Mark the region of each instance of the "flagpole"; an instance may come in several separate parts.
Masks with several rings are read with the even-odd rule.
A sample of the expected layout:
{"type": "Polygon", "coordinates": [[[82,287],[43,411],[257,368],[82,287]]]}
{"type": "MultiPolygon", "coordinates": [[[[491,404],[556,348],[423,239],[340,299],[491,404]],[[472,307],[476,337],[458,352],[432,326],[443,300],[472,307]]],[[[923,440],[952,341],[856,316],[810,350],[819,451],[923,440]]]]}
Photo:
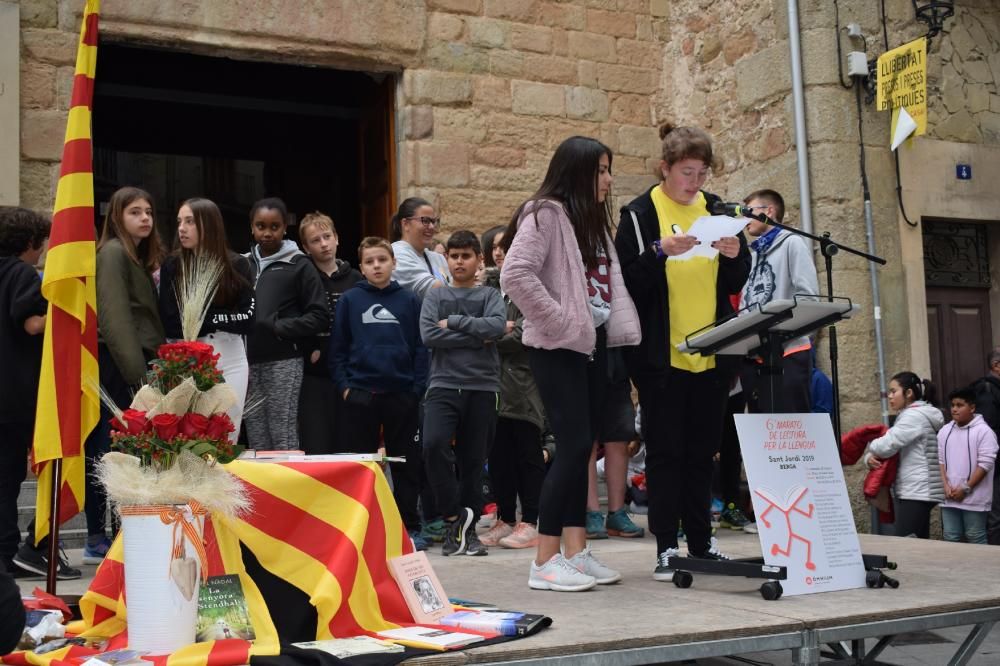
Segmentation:
{"type": "Polygon", "coordinates": [[[59,525],[62,467],[62,459],[58,458],[53,461],[52,472],[53,481],[52,486],[51,509],[49,519],[48,568],[46,584],[46,593],[56,595],[57,579],[57,573],[60,562],[59,557],[59,525]]]}

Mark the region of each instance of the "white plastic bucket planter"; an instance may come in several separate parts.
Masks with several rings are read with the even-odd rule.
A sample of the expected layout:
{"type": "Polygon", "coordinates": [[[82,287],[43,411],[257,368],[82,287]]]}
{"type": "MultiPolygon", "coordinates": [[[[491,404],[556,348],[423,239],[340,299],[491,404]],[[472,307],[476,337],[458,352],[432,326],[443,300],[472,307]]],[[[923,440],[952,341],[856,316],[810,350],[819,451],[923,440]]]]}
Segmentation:
{"type": "Polygon", "coordinates": [[[146,651],[152,655],[166,655],[194,642],[197,622],[198,598],[203,562],[198,560],[205,554],[202,546],[203,520],[194,514],[188,505],[159,505],[155,506],[121,506],[124,554],[125,586],[129,648],[146,651]],[[183,528],[186,523],[197,536],[198,547],[191,543],[191,530],[183,528]]]}

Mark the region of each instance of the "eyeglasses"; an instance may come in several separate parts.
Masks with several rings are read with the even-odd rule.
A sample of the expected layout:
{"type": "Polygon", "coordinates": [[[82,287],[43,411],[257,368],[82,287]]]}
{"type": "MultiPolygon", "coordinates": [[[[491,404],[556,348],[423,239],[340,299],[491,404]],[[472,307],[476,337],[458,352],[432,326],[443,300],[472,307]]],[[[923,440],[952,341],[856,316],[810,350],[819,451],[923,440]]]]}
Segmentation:
{"type": "Polygon", "coordinates": [[[439,228],[442,226],[440,218],[431,217],[425,216],[419,217],[410,217],[404,219],[410,220],[414,220],[419,221],[422,225],[426,227],[435,226],[439,228]]]}

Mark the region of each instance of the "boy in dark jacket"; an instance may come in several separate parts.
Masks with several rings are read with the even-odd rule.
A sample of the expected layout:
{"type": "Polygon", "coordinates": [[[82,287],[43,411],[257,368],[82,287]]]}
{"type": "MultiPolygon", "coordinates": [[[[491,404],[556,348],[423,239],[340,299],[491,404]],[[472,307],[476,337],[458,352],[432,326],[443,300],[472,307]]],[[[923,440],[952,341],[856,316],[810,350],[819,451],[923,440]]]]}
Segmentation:
{"type": "Polygon", "coordinates": [[[475,524],[483,506],[481,476],[496,416],[497,393],[500,388],[500,365],[495,341],[502,337],[506,329],[506,312],[498,290],[476,286],[476,271],[483,258],[478,238],[468,230],[454,232],[447,242],[448,263],[452,278],[451,285],[432,290],[425,296],[420,318],[420,333],[424,343],[432,350],[429,383],[424,409],[424,462],[436,504],[448,527],[442,550],[443,555],[486,555],[488,550],[477,538],[475,524]]]}
{"type": "Polygon", "coordinates": [[[383,431],[385,449],[389,456],[405,456],[405,463],[391,463],[394,495],[404,523],[416,547],[427,545],[419,535],[421,526],[417,510],[421,473],[421,457],[417,442],[419,401],[427,382],[427,351],[420,339],[419,326],[420,299],[391,279],[395,263],[392,247],[384,238],[367,237],[360,243],[359,253],[362,274],[366,278],[341,296],[337,304],[330,347],[330,369],[338,392],[344,400],[342,439],[358,452],[375,452],[379,447],[379,428],[383,431]]]}
{"type": "Polygon", "coordinates": [[[330,320],[328,329],[318,333],[303,344],[305,367],[299,409],[300,442],[306,454],[322,454],[340,451],[340,439],[342,407],[341,400],[333,382],[329,363],[326,357],[329,351],[333,320],[340,296],[364,277],[346,261],[336,258],[339,238],[332,219],[323,213],[315,212],[305,216],[300,223],[299,236],[303,248],[315,265],[326,294],[330,320]]]}
{"type": "MultiPolygon", "coordinates": [[[[13,564],[20,542],[17,501],[21,484],[26,478],[28,453],[32,445],[47,305],[41,291],[41,281],[35,268],[50,232],[51,222],[41,215],[25,208],[1,206],[0,211],[0,365],[4,370],[4,378],[0,385],[0,432],[5,433],[0,448],[0,567],[18,577],[26,572],[13,564]]],[[[24,548],[43,558],[47,548],[42,543],[37,550],[33,546],[33,524],[29,528],[24,548]]],[[[61,562],[57,577],[62,580],[80,577],[80,572],[61,562]]]]}

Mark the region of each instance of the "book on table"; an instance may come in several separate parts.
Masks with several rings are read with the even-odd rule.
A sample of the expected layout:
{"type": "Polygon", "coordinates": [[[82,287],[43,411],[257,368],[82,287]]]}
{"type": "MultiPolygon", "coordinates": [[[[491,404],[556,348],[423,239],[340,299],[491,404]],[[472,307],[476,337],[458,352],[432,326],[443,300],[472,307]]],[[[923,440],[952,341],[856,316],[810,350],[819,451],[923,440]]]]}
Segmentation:
{"type": "Polygon", "coordinates": [[[439,624],[452,627],[468,629],[476,631],[497,633],[506,636],[524,636],[533,633],[540,628],[551,624],[551,619],[544,615],[538,614],[530,614],[518,611],[463,609],[445,616],[439,620],[439,624]]]}
{"type": "Polygon", "coordinates": [[[141,658],[147,654],[147,651],[127,649],[121,649],[97,654],[83,662],[82,666],[139,666],[148,665],[152,666],[154,662],[141,658]]]}
{"type": "Polygon", "coordinates": [[[430,564],[426,553],[418,551],[387,560],[390,572],[395,580],[416,623],[421,624],[438,624],[441,618],[453,612],[453,608],[430,564]]]}
{"type": "Polygon", "coordinates": [[[348,657],[365,654],[383,654],[403,652],[404,646],[386,640],[382,640],[366,636],[351,637],[291,643],[296,647],[321,651],[342,659],[348,657]]]}
{"type": "Polygon", "coordinates": [[[377,632],[379,636],[408,646],[425,649],[444,650],[462,647],[486,639],[482,635],[446,630],[435,627],[411,626],[377,632]]]}
{"type": "Polygon", "coordinates": [[[196,641],[201,642],[234,638],[249,640],[255,640],[255,634],[240,579],[238,573],[209,577],[200,589],[198,603],[198,618],[196,632],[196,641]]]}

